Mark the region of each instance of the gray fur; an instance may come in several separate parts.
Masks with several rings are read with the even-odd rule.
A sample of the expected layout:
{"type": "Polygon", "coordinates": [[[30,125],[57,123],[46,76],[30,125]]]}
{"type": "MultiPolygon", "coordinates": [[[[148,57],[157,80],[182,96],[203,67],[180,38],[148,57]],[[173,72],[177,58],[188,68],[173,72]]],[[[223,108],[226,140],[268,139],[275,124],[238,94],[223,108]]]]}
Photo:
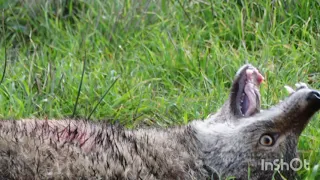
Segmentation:
{"type": "Polygon", "coordinates": [[[251,65],[245,65],[238,73],[232,88],[230,97],[218,112],[204,120],[196,120],[185,126],[175,127],[164,129],[155,129],[151,128],[127,130],[117,126],[111,126],[101,122],[91,122],[75,120],[39,120],[1,121],[0,126],[0,179],[192,179],[225,178],[231,176],[241,179],[248,179],[248,173],[251,179],[270,179],[274,176],[277,180],[282,175],[288,179],[296,178],[295,172],[291,171],[274,172],[274,171],[261,171],[261,159],[268,161],[281,158],[288,162],[297,156],[297,144],[299,136],[311,117],[320,107],[319,92],[305,87],[294,92],[285,100],[271,109],[259,112],[260,107],[256,107],[256,112],[248,116],[242,116],[234,108],[234,102],[241,85],[243,73],[251,65]],[[276,142],[271,146],[264,146],[259,143],[260,136],[267,134],[276,134],[276,142]]]}

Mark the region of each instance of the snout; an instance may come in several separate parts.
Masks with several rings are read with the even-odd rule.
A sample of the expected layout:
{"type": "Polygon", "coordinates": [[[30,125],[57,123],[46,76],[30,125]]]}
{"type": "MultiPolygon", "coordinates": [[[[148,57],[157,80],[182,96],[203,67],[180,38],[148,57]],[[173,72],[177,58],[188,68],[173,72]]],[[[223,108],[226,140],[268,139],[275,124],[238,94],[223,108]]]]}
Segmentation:
{"type": "Polygon", "coordinates": [[[317,103],[320,105],[320,92],[315,90],[314,90],[310,92],[307,97],[307,100],[310,101],[317,103]]]}
{"type": "Polygon", "coordinates": [[[307,101],[309,105],[309,108],[315,111],[318,111],[320,108],[320,91],[314,90],[313,90],[310,92],[309,93],[307,97],[307,101]]]}

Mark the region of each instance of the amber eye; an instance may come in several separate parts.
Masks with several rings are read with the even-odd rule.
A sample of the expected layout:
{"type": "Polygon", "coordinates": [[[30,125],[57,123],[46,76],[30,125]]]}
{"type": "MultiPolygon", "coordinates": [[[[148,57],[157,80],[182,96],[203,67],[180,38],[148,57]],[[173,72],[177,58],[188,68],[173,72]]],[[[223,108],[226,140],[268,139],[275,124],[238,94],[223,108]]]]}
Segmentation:
{"type": "Polygon", "coordinates": [[[260,138],[260,144],[264,146],[270,146],[274,145],[274,138],[272,136],[265,134],[266,135],[262,135],[260,138]]]}

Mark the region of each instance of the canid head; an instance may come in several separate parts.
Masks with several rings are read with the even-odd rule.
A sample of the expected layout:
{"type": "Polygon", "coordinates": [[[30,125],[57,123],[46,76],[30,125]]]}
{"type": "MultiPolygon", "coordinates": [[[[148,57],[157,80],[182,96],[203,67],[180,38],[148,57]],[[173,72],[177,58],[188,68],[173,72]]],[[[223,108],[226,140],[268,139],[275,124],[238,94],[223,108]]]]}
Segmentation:
{"type": "Polygon", "coordinates": [[[222,177],[235,177],[238,179],[270,179],[273,177],[278,178],[282,176],[288,179],[296,178],[295,167],[288,167],[286,166],[282,168],[266,166],[271,163],[278,162],[289,163],[296,160],[297,156],[297,144],[299,136],[309,121],[312,115],[318,111],[320,107],[320,95],[319,91],[308,88],[303,84],[286,99],[277,105],[267,110],[260,111],[260,94],[258,88],[264,77],[251,65],[244,65],[238,72],[233,83],[229,98],[220,110],[215,114],[202,121],[194,121],[189,125],[194,131],[198,143],[198,147],[205,165],[204,166],[211,176],[222,177]]]}

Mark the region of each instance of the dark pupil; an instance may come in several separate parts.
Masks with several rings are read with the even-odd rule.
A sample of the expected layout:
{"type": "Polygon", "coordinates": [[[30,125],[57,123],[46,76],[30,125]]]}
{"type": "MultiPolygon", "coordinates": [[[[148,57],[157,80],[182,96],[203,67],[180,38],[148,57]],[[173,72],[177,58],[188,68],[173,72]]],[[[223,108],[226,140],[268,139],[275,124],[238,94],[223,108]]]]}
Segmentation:
{"type": "Polygon", "coordinates": [[[264,144],[268,145],[271,144],[271,140],[270,137],[265,137],[264,140],[264,144]]]}

